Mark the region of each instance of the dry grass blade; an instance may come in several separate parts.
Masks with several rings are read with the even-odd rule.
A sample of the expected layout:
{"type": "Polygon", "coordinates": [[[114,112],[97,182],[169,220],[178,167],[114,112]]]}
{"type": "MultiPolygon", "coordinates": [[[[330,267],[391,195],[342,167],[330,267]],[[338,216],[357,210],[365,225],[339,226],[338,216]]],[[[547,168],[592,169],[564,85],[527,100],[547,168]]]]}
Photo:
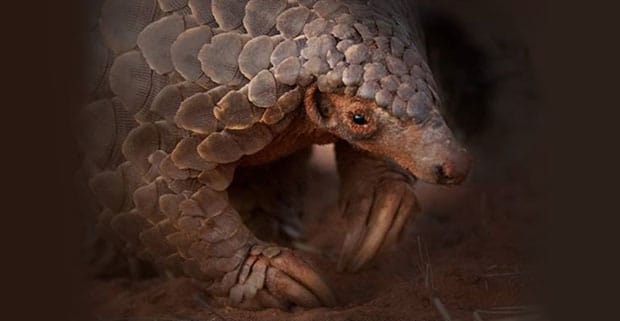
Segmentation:
{"type": "MultiPolygon", "coordinates": [[[[497,319],[491,320],[494,321],[541,321],[546,320],[543,316],[534,314],[536,315],[526,315],[497,319]]],[[[480,318],[480,316],[475,314],[474,315],[474,321],[485,321],[484,319],[480,318]]]]}
{"type": "Polygon", "coordinates": [[[480,316],[484,314],[489,315],[501,315],[505,316],[499,319],[495,319],[494,321],[524,321],[545,320],[541,312],[540,307],[534,306],[509,306],[505,307],[497,307],[491,308],[487,310],[477,310],[473,312],[473,317],[474,321],[483,321],[485,320],[480,316]]]}
{"type": "Polygon", "coordinates": [[[510,272],[498,273],[494,273],[484,274],[483,277],[491,278],[492,277],[503,277],[518,276],[531,274],[530,273],[526,271],[522,271],[520,272],[510,272]]]}
{"type": "Polygon", "coordinates": [[[540,315],[527,315],[525,316],[511,317],[499,319],[493,321],[542,321],[546,319],[540,315]]]}
{"type": "Polygon", "coordinates": [[[97,317],[98,321],[210,321],[214,319],[203,319],[185,318],[181,318],[159,317],[127,317],[111,318],[107,318],[97,317]]]}
{"type": "Polygon", "coordinates": [[[474,311],[473,314],[473,320],[476,321],[484,321],[480,315],[478,311],[474,311]]]}
{"type": "Polygon", "coordinates": [[[433,277],[433,273],[432,266],[430,262],[430,256],[428,247],[425,243],[424,247],[425,251],[423,251],[421,236],[417,236],[417,241],[418,253],[420,262],[419,263],[419,269],[424,275],[425,282],[425,286],[430,292],[429,298],[435,308],[441,316],[442,320],[447,321],[453,321],[448,311],[444,305],[436,294],[434,282],[433,277]],[[423,265],[426,268],[422,268],[423,265]]]}
{"type": "Polygon", "coordinates": [[[418,234],[417,239],[417,243],[419,260],[418,267],[420,271],[420,273],[424,273],[425,272],[422,267],[423,266],[424,258],[422,251],[421,238],[418,234]]]}
{"type": "Polygon", "coordinates": [[[426,262],[430,262],[430,256],[428,246],[429,245],[425,243],[424,246],[425,244],[425,250],[426,262]]]}
{"type": "Polygon", "coordinates": [[[441,316],[444,321],[452,321],[451,317],[449,313],[443,304],[438,297],[436,297],[432,296],[431,299],[433,304],[440,314],[441,316]]]}
{"type": "Polygon", "coordinates": [[[503,310],[495,309],[491,309],[487,310],[475,310],[480,314],[489,314],[496,315],[517,314],[527,314],[538,313],[538,311],[534,310],[513,310],[507,309],[503,310]]]}
{"type": "Polygon", "coordinates": [[[432,287],[430,279],[431,278],[431,274],[430,270],[431,268],[430,264],[426,264],[425,282],[425,285],[427,289],[431,289],[432,287]]]}
{"type": "Polygon", "coordinates": [[[429,266],[428,270],[430,282],[430,289],[434,291],[435,289],[434,277],[433,272],[432,266],[431,266],[429,262],[428,266],[429,266]]]}
{"type": "Polygon", "coordinates": [[[490,310],[503,311],[513,311],[534,312],[540,312],[541,310],[542,309],[538,306],[509,306],[505,307],[495,307],[490,309],[490,310]]]}

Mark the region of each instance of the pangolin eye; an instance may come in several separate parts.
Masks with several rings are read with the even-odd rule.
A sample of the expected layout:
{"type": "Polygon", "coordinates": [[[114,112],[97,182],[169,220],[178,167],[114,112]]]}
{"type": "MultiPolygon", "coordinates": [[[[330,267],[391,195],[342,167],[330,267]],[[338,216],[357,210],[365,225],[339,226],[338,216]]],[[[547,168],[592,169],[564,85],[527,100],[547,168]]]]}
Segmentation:
{"type": "Polygon", "coordinates": [[[352,120],[353,118],[353,122],[358,125],[364,125],[368,124],[368,121],[365,116],[364,116],[360,114],[354,114],[352,120]]]}

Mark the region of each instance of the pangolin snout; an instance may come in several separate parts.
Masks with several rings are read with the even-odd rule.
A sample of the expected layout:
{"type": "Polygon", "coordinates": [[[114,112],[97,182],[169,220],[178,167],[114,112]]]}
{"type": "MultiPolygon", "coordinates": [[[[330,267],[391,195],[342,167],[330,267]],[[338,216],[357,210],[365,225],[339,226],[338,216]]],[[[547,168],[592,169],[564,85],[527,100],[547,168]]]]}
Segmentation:
{"type": "Polygon", "coordinates": [[[442,162],[433,166],[433,171],[432,169],[436,184],[449,185],[457,185],[463,182],[466,178],[471,168],[472,162],[472,156],[463,148],[459,148],[458,150],[450,152],[450,155],[442,162]]]}

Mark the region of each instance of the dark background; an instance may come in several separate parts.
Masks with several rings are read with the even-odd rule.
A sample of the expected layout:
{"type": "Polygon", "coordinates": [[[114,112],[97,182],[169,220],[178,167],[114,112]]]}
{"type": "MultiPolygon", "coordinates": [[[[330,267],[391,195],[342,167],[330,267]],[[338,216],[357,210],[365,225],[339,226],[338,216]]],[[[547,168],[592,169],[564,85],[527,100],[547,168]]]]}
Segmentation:
{"type": "MultiPolygon", "coordinates": [[[[617,318],[618,276],[618,210],[610,207],[618,199],[617,174],[618,159],[610,155],[619,147],[617,140],[618,81],[617,50],[610,48],[618,42],[617,8],[607,8],[591,2],[560,2],[503,0],[503,4],[512,12],[515,25],[528,45],[542,95],[543,123],[530,166],[545,199],[545,205],[552,218],[547,228],[548,242],[540,245],[548,262],[544,269],[551,285],[546,294],[552,320],[592,320],[617,318]]],[[[77,265],[78,232],[75,226],[78,218],[70,190],[72,173],[77,164],[77,150],[71,137],[70,120],[77,107],[79,88],[79,2],[72,0],[23,3],[21,9],[3,5],[3,21],[4,87],[2,169],[4,179],[3,206],[3,288],[7,295],[3,317],[18,320],[84,320],[86,307],[81,301],[81,273],[77,265]]]]}

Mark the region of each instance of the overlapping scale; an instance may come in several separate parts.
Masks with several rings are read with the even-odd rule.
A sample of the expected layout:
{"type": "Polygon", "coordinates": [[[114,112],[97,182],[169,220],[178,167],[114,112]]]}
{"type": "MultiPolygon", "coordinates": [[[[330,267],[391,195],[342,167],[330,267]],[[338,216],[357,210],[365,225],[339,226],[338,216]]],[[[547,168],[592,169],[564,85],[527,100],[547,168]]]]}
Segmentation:
{"type": "Polygon", "coordinates": [[[275,26],[278,15],[287,7],[287,0],[250,0],[245,7],[245,15],[243,19],[243,24],[248,33],[251,37],[255,37],[268,34],[275,26]]]}
{"type": "Polygon", "coordinates": [[[238,33],[230,32],[216,35],[211,40],[211,42],[203,46],[198,53],[198,58],[201,63],[202,69],[206,75],[218,84],[236,85],[240,83],[238,59],[248,38],[238,33]]]}
{"type": "Polygon", "coordinates": [[[166,77],[157,74],[151,69],[139,51],[131,51],[117,57],[112,66],[110,72],[110,86],[113,93],[117,95],[125,108],[132,113],[136,113],[142,109],[149,106],[157,93],[167,85],[167,81],[166,77]]]}
{"type": "Polygon", "coordinates": [[[214,18],[221,29],[225,31],[229,31],[237,28],[241,26],[243,19],[245,15],[245,8],[248,1],[246,0],[211,0],[211,12],[214,18]]]}
{"type": "Polygon", "coordinates": [[[114,52],[119,53],[129,51],[135,47],[138,35],[144,28],[158,17],[160,11],[155,0],[134,0],[130,1],[124,0],[107,0],[103,5],[101,11],[100,26],[105,41],[114,52]]]}
{"type": "Polygon", "coordinates": [[[247,42],[240,53],[238,60],[240,72],[247,78],[251,79],[261,71],[266,70],[269,66],[271,57],[274,47],[273,40],[267,36],[259,36],[253,38],[247,42]]]}
{"type": "Polygon", "coordinates": [[[184,16],[173,14],[164,17],[152,23],[142,30],[138,36],[138,46],[142,52],[142,54],[151,68],[161,75],[171,72],[174,68],[171,51],[171,47],[177,38],[185,29],[195,25],[194,19],[190,16],[184,16]]]}

